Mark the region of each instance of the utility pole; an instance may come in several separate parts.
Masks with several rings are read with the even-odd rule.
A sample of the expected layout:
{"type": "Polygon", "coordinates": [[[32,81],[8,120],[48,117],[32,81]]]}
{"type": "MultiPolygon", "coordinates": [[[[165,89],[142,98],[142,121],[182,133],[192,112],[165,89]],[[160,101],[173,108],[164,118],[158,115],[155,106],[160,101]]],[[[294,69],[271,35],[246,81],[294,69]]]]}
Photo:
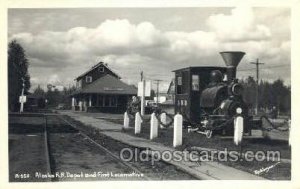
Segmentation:
{"type": "Polygon", "coordinates": [[[264,63],[259,62],[259,59],[257,59],[256,62],[250,62],[251,64],[255,64],[256,66],[256,104],[255,113],[257,116],[258,112],[258,102],[259,90],[259,86],[258,88],[259,84],[259,65],[264,64],[264,63]]]}
{"type": "Polygon", "coordinates": [[[145,104],[146,106],[145,101],[145,90],[146,80],[145,82],[143,71],[140,72],[140,77],[142,84],[142,88],[141,103],[141,115],[144,116],[145,114],[145,104]]]}
{"type": "Polygon", "coordinates": [[[22,80],[22,90],[20,100],[21,105],[20,106],[20,113],[22,113],[24,108],[24,95],[25,81],[23,77],[21,78],[22,80]]]}
{"type": "Polygon", "coordinates": [[[143,81],[144,78],[143,71],[141,71],[140,74],[141,81],[143,81]]]}
{"type": "Polygon", "coordinates": [[[157,88],[156,93],[156,100],[157,106],[158,108],[158,104],[159,98],[158,100],[159,94],[159,85],[160,81],[163,81],[158,79],[153,81],[156,81],[157,88]]]}
{"type": "Polygon", "coordinates": [[[144,78],[142,80],[142,89],[141,104],[141,115],[144,116],[145,114],[145,104],[146,106],[145,101],[145,88],[146,82],[144,78]]]}

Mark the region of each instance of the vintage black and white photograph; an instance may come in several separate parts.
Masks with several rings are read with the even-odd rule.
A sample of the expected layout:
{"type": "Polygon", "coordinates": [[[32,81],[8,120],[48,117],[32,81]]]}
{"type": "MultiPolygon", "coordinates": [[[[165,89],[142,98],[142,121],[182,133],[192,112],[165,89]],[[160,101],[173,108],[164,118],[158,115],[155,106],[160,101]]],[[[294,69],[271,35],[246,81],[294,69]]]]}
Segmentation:
{"type": "Polygon", "coordinates": [[[235,6],[185,7],[143,7],[7,8],[7,50],[8,174],[10,183],[27,182],[128,181],[229,180],[291,181],[292,175],[290,134],[292,121],[291,100],[291,7],[239,5],[235,6]]]}

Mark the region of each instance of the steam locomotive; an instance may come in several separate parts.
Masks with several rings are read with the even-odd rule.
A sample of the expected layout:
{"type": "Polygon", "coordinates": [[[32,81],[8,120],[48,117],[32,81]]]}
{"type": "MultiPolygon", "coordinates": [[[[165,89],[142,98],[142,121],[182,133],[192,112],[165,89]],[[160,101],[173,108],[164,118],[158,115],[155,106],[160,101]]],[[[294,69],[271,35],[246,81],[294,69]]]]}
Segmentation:
{"type": "Polygon", "coordinates": [[[189,126],[189,131],[195,131],[204,134],[209,138],[214,134],[232,135],[234,131],[234,117],[238,114],[243,116],[244,120],[244,132],[249,133],[251,132],[250,123],[252,119],[248,114],[248,108],[242,97],[243,87],[236,78],[236,69],[239,63],[245,54],[244,52],[236,51],[229,51],[220,53],[227,67],[189,67],[180,69],[175,71],[175,113],[179,113],[183,116],[185,125],[189,126]]]}

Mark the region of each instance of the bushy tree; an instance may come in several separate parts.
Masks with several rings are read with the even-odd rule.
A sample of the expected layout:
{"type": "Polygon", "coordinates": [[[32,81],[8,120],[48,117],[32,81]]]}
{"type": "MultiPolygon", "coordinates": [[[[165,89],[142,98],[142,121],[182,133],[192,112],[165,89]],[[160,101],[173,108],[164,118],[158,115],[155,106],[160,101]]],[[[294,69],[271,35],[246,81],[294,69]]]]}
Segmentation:
{"type": "MultiPolygon", "coordinates": [[[[258,88],[259,89],[258,104],[259,108],[261,108],[265,110],[269,109],[269,110],[273,108],[274,107],[281,113],[290,113],[291,107],[291,91],[289,86],[284,85],[284,84],[283,80],[279,79],[273,82],[265,81],[260,81],[258,88]]],[[[241,81],[244,87],[244,92],[243,96],[246,103],[248,104],[249,108],[255,108],[256,96],[256,85],[257,85],[254,79],[254,78],[249,76],[247,79],[241,81]]]]}
{"type": "Polygon", "coordinates": [[[61,101],[62,97],[62,93],[53,86],[50,84],[47,85],[46,99],[48,100],[48,104],[46,104],[50,107],[54,107],[58,105],[61,101]]]}
{"type": "Polygon", "coordinates": [[[64,87],[65,88],[61,91],[57,90],[54,85],[48,84],[47,87],[47,91],[45,95],[47,100],[48,100],[48,107],[52,108],[57,106],[57,105],[61,103],[65,104],[66,109],[67,108],[71,108],[71,100],[70,95],[74,93],[76,91],[76,87],[74,86],[68,88],[64,87]]]}
{"type": "Polygon", "coordinates": [[[28,93],[28,89],[29,90],[31,85],[30,82],[30,76],[28,72],[28,69],[29,63],[25,53],[25,51],[21,45],[15,40],[12,40],[8,45],[8,99],[9,111],[17,111],[19,107],[19,97],[21,94],[23,86],[23,79],[25,84],[24,89],[24,94],[28,93]]]}
{"type": "Polygon", "coordinates": [[[248,104],[249,108],[251,108],[255,107],[256,97],[256,83],[253,77],[250,76],[246,79],[241,81],[242,84],[244,88],[244,92],[243,97],[245,102],[248,104]]]}
{"type": "Polygon", "coordinates": [[[279,79],[275,81],[274,81],[272,85],[273,98],[274,100],[273,102],[274,106],[278,107],[278,110],[285,112],[290,110],[290,103],[291,93],[289,88],[285,86],[283,80],[279,79]]]}
{"type": "Polygon", "coordinates": [[[70,96],[76,91],[76,87],[74,86],[68,88],[64,87],[64,90],[62,92],[62,102],[60,103],[64,103],[66,108],[69,109],[71,109],[71,106],[72,100],[70,96]]]}
{"type": "Polygon", "coordinates": [[[39,84],[38,87],[34,89],[34,90],[33,94],[38,95],[44,97],[45,96],[45,92],[40,86],[39,84]]]}

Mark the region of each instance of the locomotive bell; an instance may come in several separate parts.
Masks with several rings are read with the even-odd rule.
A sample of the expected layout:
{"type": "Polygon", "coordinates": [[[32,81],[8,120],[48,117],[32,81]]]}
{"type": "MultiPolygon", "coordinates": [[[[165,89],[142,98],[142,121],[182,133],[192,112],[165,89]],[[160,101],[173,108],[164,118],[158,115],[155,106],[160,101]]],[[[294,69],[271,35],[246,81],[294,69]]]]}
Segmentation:
{"type": "Polygon", "coordinates": [[[223,52],[220,52],[221,55],[227,67],[227,76],[228,82],[229,82],[236,78],[236,68],[245,54],[245,52],[237,51],[227,51],[223,52]]]}

